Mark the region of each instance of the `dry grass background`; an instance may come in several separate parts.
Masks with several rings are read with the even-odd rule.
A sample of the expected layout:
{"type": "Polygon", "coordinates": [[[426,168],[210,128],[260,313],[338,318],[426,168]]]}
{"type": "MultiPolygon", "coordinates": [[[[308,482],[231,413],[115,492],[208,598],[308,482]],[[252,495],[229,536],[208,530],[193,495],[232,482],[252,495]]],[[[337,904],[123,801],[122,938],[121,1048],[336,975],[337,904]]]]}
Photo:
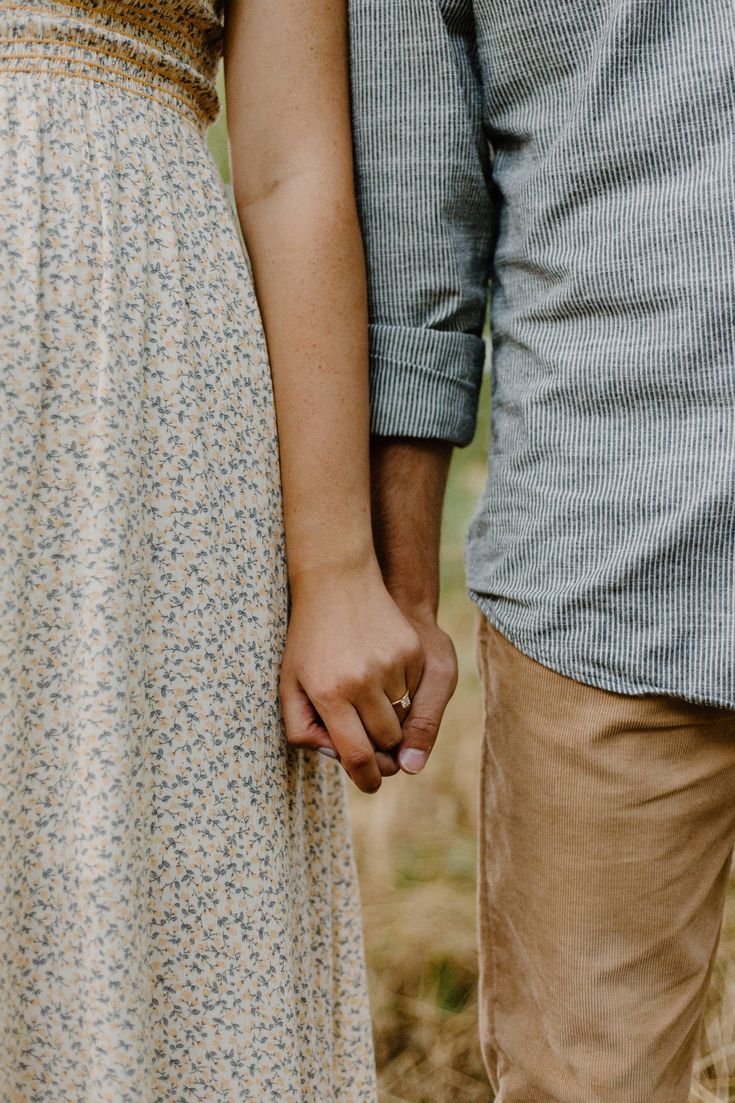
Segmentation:
{"type": "MultiPolygon", "coordinates": [[[[457,452],[452,466],[444,521],[442,623],[454,638],[460,662],[461,684],[448,710],[441,736],[426,773],[416,778],[400,776],[386,783],[376,798],[351,792],[351,807],[364,910],[365,933],[380,1084],[380,1103],[491,1103],[492,1095],[485,1076],[478,1042],[476,997],[477,971],[475,916],[476,809],[481,721],[481,693],[474,661],[475,609],[464,594],[463,543],[468,521],[484,481],[487,408],[486,386],[480,416],[481,431],[472,447],[457,452]]],[[[728,1103],[735,1100],[735,880],[730,891],[722,938],[711,987],[690,1103],[728,1103]]],[[[226,181],[228,176],[224,111],[210,133],[210,144],[226,181]]]]}

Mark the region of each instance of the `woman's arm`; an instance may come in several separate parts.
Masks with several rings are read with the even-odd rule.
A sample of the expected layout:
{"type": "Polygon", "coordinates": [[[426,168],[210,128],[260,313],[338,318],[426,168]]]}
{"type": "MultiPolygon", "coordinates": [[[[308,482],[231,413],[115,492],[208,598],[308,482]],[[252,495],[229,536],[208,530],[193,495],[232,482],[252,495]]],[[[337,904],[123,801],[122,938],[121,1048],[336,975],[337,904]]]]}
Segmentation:
{"type": "Polygon", "coordinates": [[[421,663],[418,639],[384,589],[372,542],[369,479],[367,324],[364,260],[354,198],[348,99],[346,0],[231,0],[227,11],[225,66],[233,181],[237,207],[252,264],[271,360],[278,423],[292,613],[282,679],[282,699],[289,738],[295,743],[335,748],[354,781],[367,792],[379,788],[380,772],[373,745],[388,749],[400,743],[400,724],[390,703],[420,681],[421,663]]]}

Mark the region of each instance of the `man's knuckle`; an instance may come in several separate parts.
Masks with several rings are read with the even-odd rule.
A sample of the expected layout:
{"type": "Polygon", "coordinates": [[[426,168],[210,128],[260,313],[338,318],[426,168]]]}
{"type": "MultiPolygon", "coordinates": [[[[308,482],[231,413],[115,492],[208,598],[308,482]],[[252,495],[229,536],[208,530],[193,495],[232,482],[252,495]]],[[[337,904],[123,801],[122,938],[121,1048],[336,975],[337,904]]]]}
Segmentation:
{"type": "Polygon", "coordinates": [[[439,724],[439,720],[435,715],[427,713],[412,713],[406,724],[410,729],[411,734],[433,740],[438,732],[439,724]]]}
{"type": "Polygon", "coordinates": [[[433,676],[448,684],[456,683],[457,675],[457,668],[456,664],[451,657],[442,657],[434,661],[433,668],[433,676]]]}

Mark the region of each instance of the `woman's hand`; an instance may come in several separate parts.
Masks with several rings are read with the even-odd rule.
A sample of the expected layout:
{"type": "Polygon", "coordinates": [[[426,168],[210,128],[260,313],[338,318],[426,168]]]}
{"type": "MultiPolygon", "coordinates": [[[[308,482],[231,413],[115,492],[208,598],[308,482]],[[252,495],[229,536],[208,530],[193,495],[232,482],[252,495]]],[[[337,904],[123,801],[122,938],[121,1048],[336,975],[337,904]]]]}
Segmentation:
{"type": "Polygon", "coordinates": [[[388,751],[401,741],[400,719],[391,703],[417,688],[422,668],[418,638],[385,590],[374,551],[370,504],[369,433],[370,425],[368,319],[365,261],[355,195],[350,114],[347,2],[338,0],[228,0],[225,24],[225,68],[233,187],[265,329],[276,410],[287,559],[293,610],[282,677],[282,701],[290,742],[335,753],[360,789],[371,792],[380,787],[382,773],[396,773],[398,765],[388,751]]]}
{"type": "Polygon", "coordinates": [[[404,710],[395,704],[408,692],[412,697],[422,678],[423,654],[419,638],[386,590],[376,560],[366,566],[302,571],[292,581],[292,609],[281,676],[281,697],[287,737],[293,746],[334,752],[355,784],[369,794],[379,790],[383,775],[397,772],[398,767],[390,752],[401,743],[404,710]]]}

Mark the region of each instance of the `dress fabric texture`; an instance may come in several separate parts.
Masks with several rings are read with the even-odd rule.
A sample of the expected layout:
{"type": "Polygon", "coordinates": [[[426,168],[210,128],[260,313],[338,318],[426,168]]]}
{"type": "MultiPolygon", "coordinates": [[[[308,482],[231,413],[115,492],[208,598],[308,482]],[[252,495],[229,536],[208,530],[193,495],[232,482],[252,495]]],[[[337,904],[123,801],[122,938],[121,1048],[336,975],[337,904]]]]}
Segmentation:
{"type": "Polygon", "coordinates": [[[287,606],[276,428],[266,347],[246,257],[204,134],[217,109],[214,78],[221,49],[222,12],[206,0],[69,4],[0,2],[0,660],[0,1099],[5,1103],[328,1103],[372,1103],[376,1098],[357,891],[340,770],[321,756],[295,754],[285,745],[276,689],[287,606]]]}

